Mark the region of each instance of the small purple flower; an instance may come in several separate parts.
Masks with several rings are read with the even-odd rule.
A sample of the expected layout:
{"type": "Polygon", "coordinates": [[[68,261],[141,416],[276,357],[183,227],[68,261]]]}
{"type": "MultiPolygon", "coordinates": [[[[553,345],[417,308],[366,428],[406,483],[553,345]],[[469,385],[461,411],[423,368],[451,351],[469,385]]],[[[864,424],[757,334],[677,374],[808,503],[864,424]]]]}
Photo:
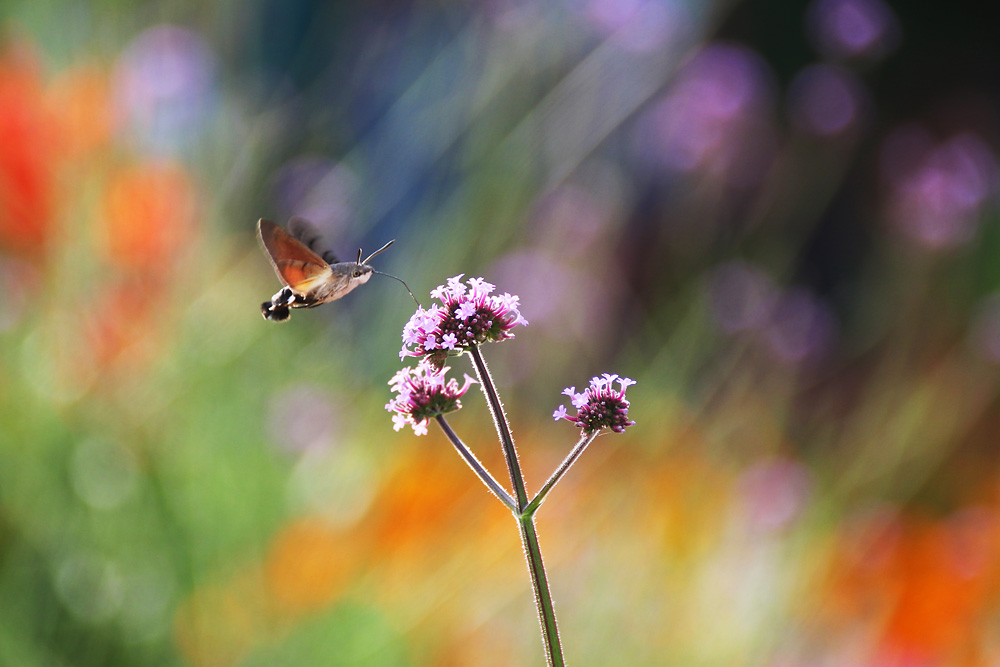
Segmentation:
{"type": "Polygon", "coordinates": [[[564,419],[573,422],[587,433],[593,433],[603,428],[608,428],[617,433],[623,433],[626,427],[634,425],[634,421],[628,421],[629,402],[625,398],[625,392],[628,386],[635,384],[633,380],[606,373],[599,377],[592,378],[587,389],[581,393],[575,393],[575,387],[570,387],[561,392],[570,398],[578,413],[576,417],[569,417],[565,405],[560,405],[553,415],[554,420],[564,419]],[[621,389],[614,389],[612,384],[617,381],[621,389]]]}
{"type": "Polygon", "coordinates": [[[427,359],[421,359],[415,367],[404,367],[391,378],[388,384],[397,395],[385,406],[387,411],[395,413],[392,417],[394,430],[398,431],[410,423],[416,435],[425,435],[427,431],[427,422],[431,418],[461,409],[460,398],[475,381],[466,374],[464,384],[460,387],[456,379],[444,379],[449,367],[434,368],[427,359]]]}
{"type": "Polygon", "coordinates": [[[519,298],[511,294],[492,295],[495,286],[480,278],[469,279],[466,284],[461,283],[462,274],[448,279],[447,284],[433,289],[430,296],[441,301],[441,305],[434,305],[427,309],[419,308],[405,325],[402,334],[403,347],[399,357],[410,356],[427,359],[434,368],[442,368],[447,357],[460,354],[470,347],[486,342],[496,342],[513,337],[512,329],[518,325],[528,325],[518,310],[519,298]]]}
{"type": "Polygon", "coordinates": [[[470,301],[465,301],[459,305],[454,314],[461,320],[466,320],[475,314],[476,308],[474,304],[470,301]]]}

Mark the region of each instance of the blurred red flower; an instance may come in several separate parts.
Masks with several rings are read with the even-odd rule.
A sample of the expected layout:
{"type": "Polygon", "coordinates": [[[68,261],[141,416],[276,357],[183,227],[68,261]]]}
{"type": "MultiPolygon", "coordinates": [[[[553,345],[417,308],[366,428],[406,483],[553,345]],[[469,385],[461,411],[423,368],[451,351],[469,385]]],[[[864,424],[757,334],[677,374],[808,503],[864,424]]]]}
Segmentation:
{"type": "Polygon", "coordinates": [[[56,125],[54,116],[47,105],[38,64],[30,47],[17,43],[0,49],[0,246],[18,253],[33,255],[43,252],[51,231],[54,212],[54,163],[57,157],[57,134],[52,131],[56,125]]]}

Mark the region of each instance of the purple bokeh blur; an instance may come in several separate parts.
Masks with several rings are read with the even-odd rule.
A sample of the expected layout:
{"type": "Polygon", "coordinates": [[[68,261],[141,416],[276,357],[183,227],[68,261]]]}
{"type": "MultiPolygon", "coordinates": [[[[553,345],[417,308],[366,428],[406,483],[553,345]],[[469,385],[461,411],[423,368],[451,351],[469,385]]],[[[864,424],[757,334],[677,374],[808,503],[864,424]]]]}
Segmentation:
{"type": "Polygon", "coordinates": [[[996,157],[988,146],[979,136],[969,133],[960,134],[936,143],[928,132],[916,127],[906,126],[898,130],[884,142],[882,156],[882,171],[886,186],[885,206],[888,220],[901,235],[918,246],[931,250],[948,249],[965,245],[976,236],[984,207],[996,197],[998,168],[996,157]]]}
{"type": "Polygon", "coordinates": [[[134,38],[121,54],[116,67],[114,87],[118,110],[139,145],[155,153],[170,153],[197,145],[200,130],[213,106],[217,93],[214,83],[216,64],[211,48],[201,35],[189,28],[170,25],[158,25],[144,31],[134,38]]]}
{"type": "Polygon", "coordinates": [[[898,45],[900,33],[898,22],[889,6],[880,0],[816,0],[810,5],[807,15],[807,33],[816,49],[824,56],[832,58],[866,57],[871,58],[884,57],[898,45]]]}
{"type": "Polygon", "coordinates": [[[665,95],[656,101],[640,125],[640,149],[650,161],[661,163],[673,171],[708,175],[734,186],[752,185],[758,181],[775,149],[773,118],[775,87],[772,73],[759,55],[747,47],[729,43],[711,43],[693,56],[681,70],[665,95]]]}
{"type": "Polygon", "coordinates": [[[843,68],[826,64],[816,64],[805,68],[796,75],[789,87],[789,112],[793,125],[805,133],[828,138],[836,137],[857,129],[864,119],[867,104],[865,87],[854,74],[843,68]]]}

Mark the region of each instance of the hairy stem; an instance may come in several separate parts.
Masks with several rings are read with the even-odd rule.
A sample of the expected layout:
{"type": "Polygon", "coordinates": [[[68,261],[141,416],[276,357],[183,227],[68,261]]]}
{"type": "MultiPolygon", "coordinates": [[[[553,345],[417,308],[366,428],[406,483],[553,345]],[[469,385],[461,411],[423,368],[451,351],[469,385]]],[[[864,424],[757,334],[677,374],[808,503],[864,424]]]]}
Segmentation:
{"type": "Polygon", "coordinates": [[[543,640],[549,665],[559,667],[564,665],[553,602],[550,593],[534,522],[534,510],[527,511],[527,494],[514,443],[501,403],[487,366],[478,347],[473,345],[468,351],[475,366],[480,385],[488,403],[506,460],[516,499],[516,507],[513,513],[518,521],[521,536],[539,616],[543,640]]]}
{"type": "Polygon", "coordinates": [[[517,500],[517,511],[521,512],[527,504],[527,494],[516,451],[503,408],[485,361],[478,347],[474,345],[468,351],[474,363],[480,386],[489,406],[506,460],[515,496],[517,500]]]}
{"type": "Polygon", "coordinates": [[[543,640],[549,665],[555,667],[563,667],[564,662],[553,603],[549,589],[537,535],[533,515],[523,515],[518,518],[521,535],[538,610],[543,640]]]}
{"type": "Polygon", "coordinates": [[[560,480],[588,446],[597,436],[599,432],[582,434],[580,439],[560,465],[558,469],[553,473],[542,488],[529,503],[524,510],[523,514],[531,516],[535,513],[545,499],[549,492],[555,485],[560,480]]]}
{"type": "Polygon", "coordinates": [[[495,496],[509,509],[513,512],[517,511],[515,501],[485,468],[455,433],[442,415],[438,415],[436,419],[440,427],[458,452],[466,462],[495,496]]]}

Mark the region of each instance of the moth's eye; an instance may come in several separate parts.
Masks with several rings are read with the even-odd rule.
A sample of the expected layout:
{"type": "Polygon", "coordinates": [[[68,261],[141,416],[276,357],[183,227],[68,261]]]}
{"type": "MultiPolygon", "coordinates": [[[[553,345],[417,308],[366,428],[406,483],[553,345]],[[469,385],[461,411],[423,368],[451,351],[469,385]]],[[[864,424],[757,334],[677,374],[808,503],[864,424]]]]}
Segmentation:
{"type": "Polygon", "coordinates": [[[360,277],[362,274],[360,270],[355,270],[353,273],[353,277],[360,277]]]}

